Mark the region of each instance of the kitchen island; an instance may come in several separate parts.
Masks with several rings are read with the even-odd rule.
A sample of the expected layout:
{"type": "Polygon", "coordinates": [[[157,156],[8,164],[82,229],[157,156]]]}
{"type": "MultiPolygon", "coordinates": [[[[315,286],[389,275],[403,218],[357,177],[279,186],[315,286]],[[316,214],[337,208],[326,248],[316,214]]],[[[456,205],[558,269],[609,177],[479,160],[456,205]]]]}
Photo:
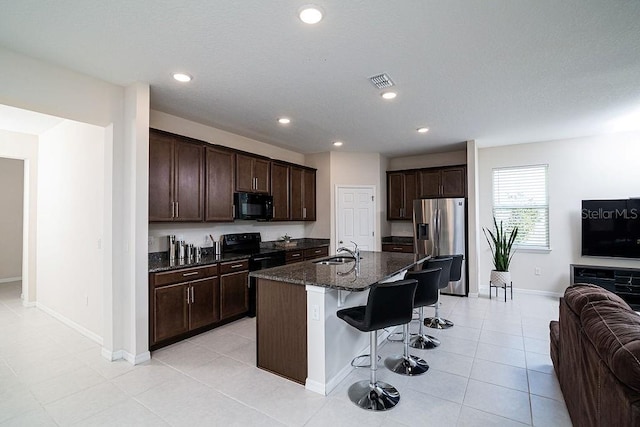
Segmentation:
{"type": "MultiPolygon", "coordinates": [[[[401,279],[406,271],[423,262],[429,256],[400,253],[378,252],[361,252],[359,266],[354,261],[338,265],[327,265],[322,263],[323,259],[310,261],[253,272],[251,276],[257,280],[257,365],[261,368],[305,385],[307,389],[326,395],[353,370],[350,364],[353,357],[367,352],[368,336],[347,325],[336,316],[336,311],[345,307],[366,304],[369,289],[373,284],[401,279]]],[[[384,339],[388,333],[381,331],[379,339],[384,339]]]]}

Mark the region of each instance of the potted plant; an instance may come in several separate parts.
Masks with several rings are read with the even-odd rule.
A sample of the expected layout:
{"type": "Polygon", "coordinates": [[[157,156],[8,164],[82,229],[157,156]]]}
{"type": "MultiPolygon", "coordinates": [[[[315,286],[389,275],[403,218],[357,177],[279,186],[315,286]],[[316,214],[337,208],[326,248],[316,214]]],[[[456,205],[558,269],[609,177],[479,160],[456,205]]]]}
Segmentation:
{"type": "Polygon", "coordinates": [[[493,231],[483,228],[483,232],[492,251],[494,268],[491,273],[490,280],[494,285],[503,286],[509,285],[511,281],[509,270],[509,266],[512,258],[515,252],[513,246],[518,234],[518,227],[514,227],[509,234],[504,230],[502,220],[499,226],[494,216],[493,221],[495,226],[493,231]]]}

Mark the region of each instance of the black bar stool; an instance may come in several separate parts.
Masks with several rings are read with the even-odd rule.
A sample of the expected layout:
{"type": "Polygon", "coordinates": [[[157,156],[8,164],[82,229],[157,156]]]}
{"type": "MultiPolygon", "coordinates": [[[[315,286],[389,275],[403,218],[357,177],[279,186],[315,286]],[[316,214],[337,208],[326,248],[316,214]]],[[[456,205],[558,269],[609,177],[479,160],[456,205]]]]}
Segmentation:
{"type": "Polygon", "coordinates": [[[411,271],[406,274],[405,279],[414,279],[418,281],[414,302],[414,308],[418,307],[419,313],[419,328],[418,332],[411,340],[409,344],[412,348],[423,349],[432,349],[440,345],[440,341],[434,337],[423,333],[424,317],[424,307],[433,305],[438,302],[440,278],[442,269],[437,268],[418,271],[411,271]]]}
{"type": "Polygon", "coordinates": [[[360,306],[343,309],[336,313],[338,317],[357,329],[361,331],[370,333],[370,381],[360,381],[351,385],[348,391],[349,399],[361,408],[376,411],[382,411],[390,409],[400,401],[400,395],[397,389],[391,385],[377,380],[376,376],[377,364],[377,331],[387,327],[407,324],[412,320],[413,302],[417,284],[417,280],[401,280],[396,282],[375,284],[370,289],[366,306],[360,306]]]}
{"type": "Polygon", "coordinates": [[[425,326],[437,329],[446,329],[451,327],[454,325],[451,321],[444,319],[439,316],[440,296],[440,290],[448,286],[450,279],[450,274],[453,257],[439,257],[435,258],[431,258],[424,262],[423,269],[434,269],[439,268],[441,269],[440,280],[438,288],[438,300],[435,304],[435,316],[425,319],[424,322],[425,326]]]}

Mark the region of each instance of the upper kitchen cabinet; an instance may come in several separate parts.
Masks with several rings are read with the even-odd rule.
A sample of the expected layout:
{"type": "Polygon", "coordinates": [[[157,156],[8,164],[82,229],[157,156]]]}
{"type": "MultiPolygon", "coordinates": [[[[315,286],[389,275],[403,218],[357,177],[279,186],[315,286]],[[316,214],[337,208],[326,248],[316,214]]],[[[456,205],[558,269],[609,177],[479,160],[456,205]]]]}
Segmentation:
{"type": "Polygon", "coordinates": [[[414,171],[398,171],[394,172],[387,172],[387,220],[412,220],[413,201],[417,196],[417,182],[416,177],[417,173],[414,171]]]}
{"type": "Polygon", "coordinates": [[[291,220],[316,221],[316,169],[291,166],[291,220]]]}
{"type": "Polygon", "coordinates": [[[466,197],[466,165],[449,167],[422,169],[418,173],[418,177],[419,185],[418,196],[422,198],[437,197],[466,197]]]}
{"type": "Polygon", "coordinates": [[[231,151],[210,147],[205,148],[206,175],[205,186],[206,190],[205,205],[205,221],[234,221],[233,202],[235,158],[235,154],[231,151]]]}
{"type": "Polygon", "coordinates": [[[203,217],[204,181],[204,149],[200,143],[196,143],[186,138],[151,129],[149,137],[149,221],[202,221],[203,217]]]}
{"type": "Polygon", "coordinates": [[[237,192],[269,193],[270,175],[270,160],[265,158],[256,157],[243,154],[236,154],[236,178],[235,187],[237,192]]]}
{"type": "Polygon", "coordinates": [[[290,220],[290,166],[286,164],[275,162],[271,162],[271,193],[273,197],[273,220],[276,221],[290,220]]]}

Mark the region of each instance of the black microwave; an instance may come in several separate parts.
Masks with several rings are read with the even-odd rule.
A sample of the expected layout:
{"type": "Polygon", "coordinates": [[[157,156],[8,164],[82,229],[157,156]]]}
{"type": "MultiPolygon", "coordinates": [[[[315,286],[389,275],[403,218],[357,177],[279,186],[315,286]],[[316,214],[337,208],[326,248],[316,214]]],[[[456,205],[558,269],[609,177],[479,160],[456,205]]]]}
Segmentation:
{"type": "Polygon", "coordinates": [[[235,208],[234,217],[236,219],[253,220],[271,220],[273,216],[273,198],[271,195],[248,193],[241,192],[239,193],[234,193],[234,204],[235,208]]]}

